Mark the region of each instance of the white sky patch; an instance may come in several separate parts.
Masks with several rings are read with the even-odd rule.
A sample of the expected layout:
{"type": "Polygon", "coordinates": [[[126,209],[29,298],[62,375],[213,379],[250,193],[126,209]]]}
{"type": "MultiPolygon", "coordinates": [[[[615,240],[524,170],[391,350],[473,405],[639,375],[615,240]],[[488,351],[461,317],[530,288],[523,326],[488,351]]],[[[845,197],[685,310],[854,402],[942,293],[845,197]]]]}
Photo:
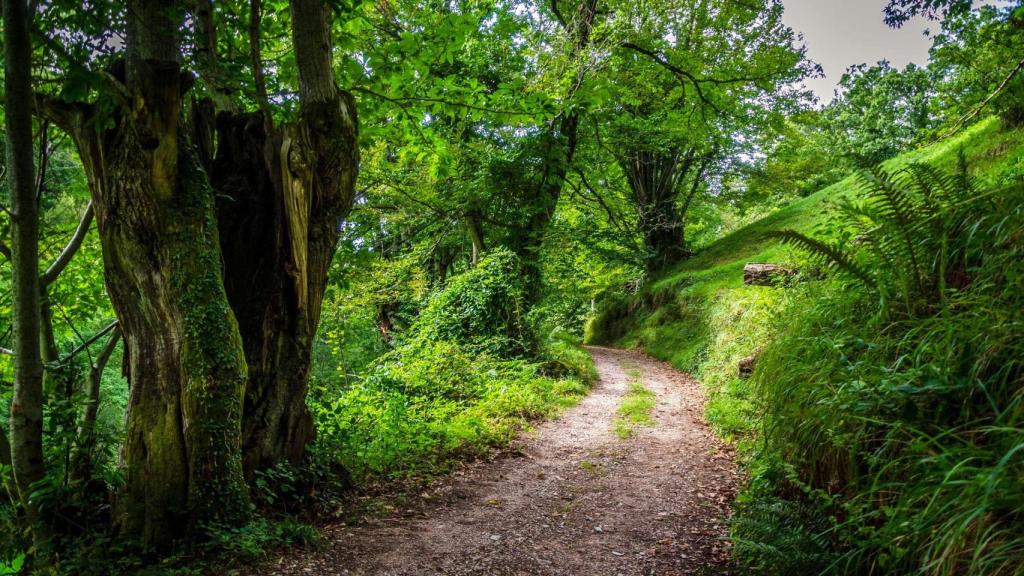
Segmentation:
{"type": "MultiPolygon", "coordinates": [[[[899,29],[891,29],[883,23],[883,10],[889,0],[783,0],[785,10],[783,21],[798,33],[802,33],[808,49],[808,57],[823,67],[826,77],[808,80],[806,84],[824,104],[832,101],[834,90],[842,75],[849,66],[864,63],[872,65],[883,59],[890,61],[893,66],[901,69],[911,62],[924,67],[927,63],[931,39],[925,36],[925,30],[939,31],[940,23],[922,18],[914,18],[899,29]]],[[[1006,4],[1005,0],[991,0],[984,4],[1006,4]]]]}

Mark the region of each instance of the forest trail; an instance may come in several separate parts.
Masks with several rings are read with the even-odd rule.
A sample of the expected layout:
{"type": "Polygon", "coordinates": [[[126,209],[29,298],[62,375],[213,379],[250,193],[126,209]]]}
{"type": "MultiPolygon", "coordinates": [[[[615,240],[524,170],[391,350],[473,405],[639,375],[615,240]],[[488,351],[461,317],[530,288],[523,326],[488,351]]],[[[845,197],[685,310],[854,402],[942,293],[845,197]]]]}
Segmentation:
{"type": "Polygon", "coordinates": [[[355,526],[336,525],[325,529],[326,543],[320,552],[294,551],[259,568],[254,574],[397,575],[514,575],[635,576],[642,575],[727,574],[726,519],[738,480],[731,449],[716,439],[702,420],[704,398],[701,384],[667,365],[636,352],[594,347],[590,349],[601,377],[588,395],[558,419],[540,424],[535,433],[522,436],[512,450],[490,461],[472,463],[430,487],[390,517],[370,519],[355,526]],[[613,431],[619,407],[632,382],[638,380],[657,397],[650,426],[639,426],[624,440],[613,431]]]}

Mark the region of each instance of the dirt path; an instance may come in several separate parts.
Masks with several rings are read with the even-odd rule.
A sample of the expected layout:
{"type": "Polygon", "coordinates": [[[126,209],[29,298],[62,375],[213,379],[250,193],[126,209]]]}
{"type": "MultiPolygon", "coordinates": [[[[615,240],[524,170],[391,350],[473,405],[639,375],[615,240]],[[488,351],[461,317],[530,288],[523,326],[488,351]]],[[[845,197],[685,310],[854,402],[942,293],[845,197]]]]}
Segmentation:
{"type": "Polygon", "coordinates": [[[359,525],[327,528],[325,550],[313,554],[297,552],[263,566],[258,574],[403,575],[545,575],[602,576],[726,574],[725,518],[738,481],[730,450],[715,439],[702,421],[703,394],[699,383],[666,365],[638,353],[602,348],[591,348],[601,378],[587,397],[557,420],[541,424],[535,433],[524,437],[513,451],[492,461],[472,464],[430,488],[396,515],[359,525]],[[612,430],[620,400],[639,370],[642,384],[657,395],[653,426],[635,428],[632,437],[622,440],[612,430]]]}

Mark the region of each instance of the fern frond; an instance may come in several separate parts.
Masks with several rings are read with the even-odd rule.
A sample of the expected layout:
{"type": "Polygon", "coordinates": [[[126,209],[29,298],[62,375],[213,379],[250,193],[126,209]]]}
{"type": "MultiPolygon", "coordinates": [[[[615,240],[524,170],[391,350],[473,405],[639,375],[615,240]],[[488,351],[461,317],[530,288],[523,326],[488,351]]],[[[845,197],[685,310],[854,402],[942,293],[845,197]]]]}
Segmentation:
{"type": "Polygon", "coordinates": [[[880,234],[879,242],[886,244],[886,248],[902,254],[905,263],[894,262],[890,264],[908,266],[913,272],[913,277],[918,290],[923,289],[923,280],[914,228],[916,224],[926,219],[915,200],[890,174],[880,167],[860,172],[861,191],[878,213],[881,225],[886,229],[880,234]]]}
{"type": "Polygon", "coordinates": [[[944,207],[953,206],[968,203],[975,197],[976,187],[972,178],[965,172],[950,173],[926,164],[912,164],[907,169],[912,172],[917,180],[925,183],[932,191],[932,198],[944,207]]]}
{"type": "Polygon", "coordinates": [[[841,270],[854,277],[870,287],[877,287],[877,283],[868,271],[856,263],[851,256],[838,247],[810,237],[796,231],[786,230],[770,232],[768,236],[778,238],[785,244],[799,248],[813,256],[824,260],[831,266],[841,270]]]}
{"type": "Polygon", "coordinates": [[[928,165],[914,163],[908,166],[902,172],[906,176],[899,181],[905,189],[913,191],[918,198],[918,204],[921,210],[926,213],[928,220],[933,223],[938,219],[943,207],[943,202],[946,191],[946,184],[940,174],[928,165]]]}

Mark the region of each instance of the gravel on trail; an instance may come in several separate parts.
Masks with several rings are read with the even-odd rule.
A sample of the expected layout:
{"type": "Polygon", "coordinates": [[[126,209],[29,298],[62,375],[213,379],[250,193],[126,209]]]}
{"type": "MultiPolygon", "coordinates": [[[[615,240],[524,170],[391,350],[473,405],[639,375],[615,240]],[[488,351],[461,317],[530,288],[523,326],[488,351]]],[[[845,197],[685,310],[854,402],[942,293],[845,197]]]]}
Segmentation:
{"type": "Polygon", "coordinates": [[[539,424],[534,432],[520,437],[511,449],[491,460],[469,463],[430,485],[392,514],[353,525],[329,525],[324,530],[325,543],[319,551],[294,550],[251,569],[251,575],[453,576],[474,575],[656,576],[730,574],[727,520],[740,478],[731,448],[716,438],[703,420],[705,396],[702,386],[692,378],[638,352],[592,347],[590,351],[601,376],[588,395],[557,419],[539,424]],[[634,380],[656,395],[652,426],[636,426],[631,436],[623,440],[613,432],[618,406],[634,380]]]}

